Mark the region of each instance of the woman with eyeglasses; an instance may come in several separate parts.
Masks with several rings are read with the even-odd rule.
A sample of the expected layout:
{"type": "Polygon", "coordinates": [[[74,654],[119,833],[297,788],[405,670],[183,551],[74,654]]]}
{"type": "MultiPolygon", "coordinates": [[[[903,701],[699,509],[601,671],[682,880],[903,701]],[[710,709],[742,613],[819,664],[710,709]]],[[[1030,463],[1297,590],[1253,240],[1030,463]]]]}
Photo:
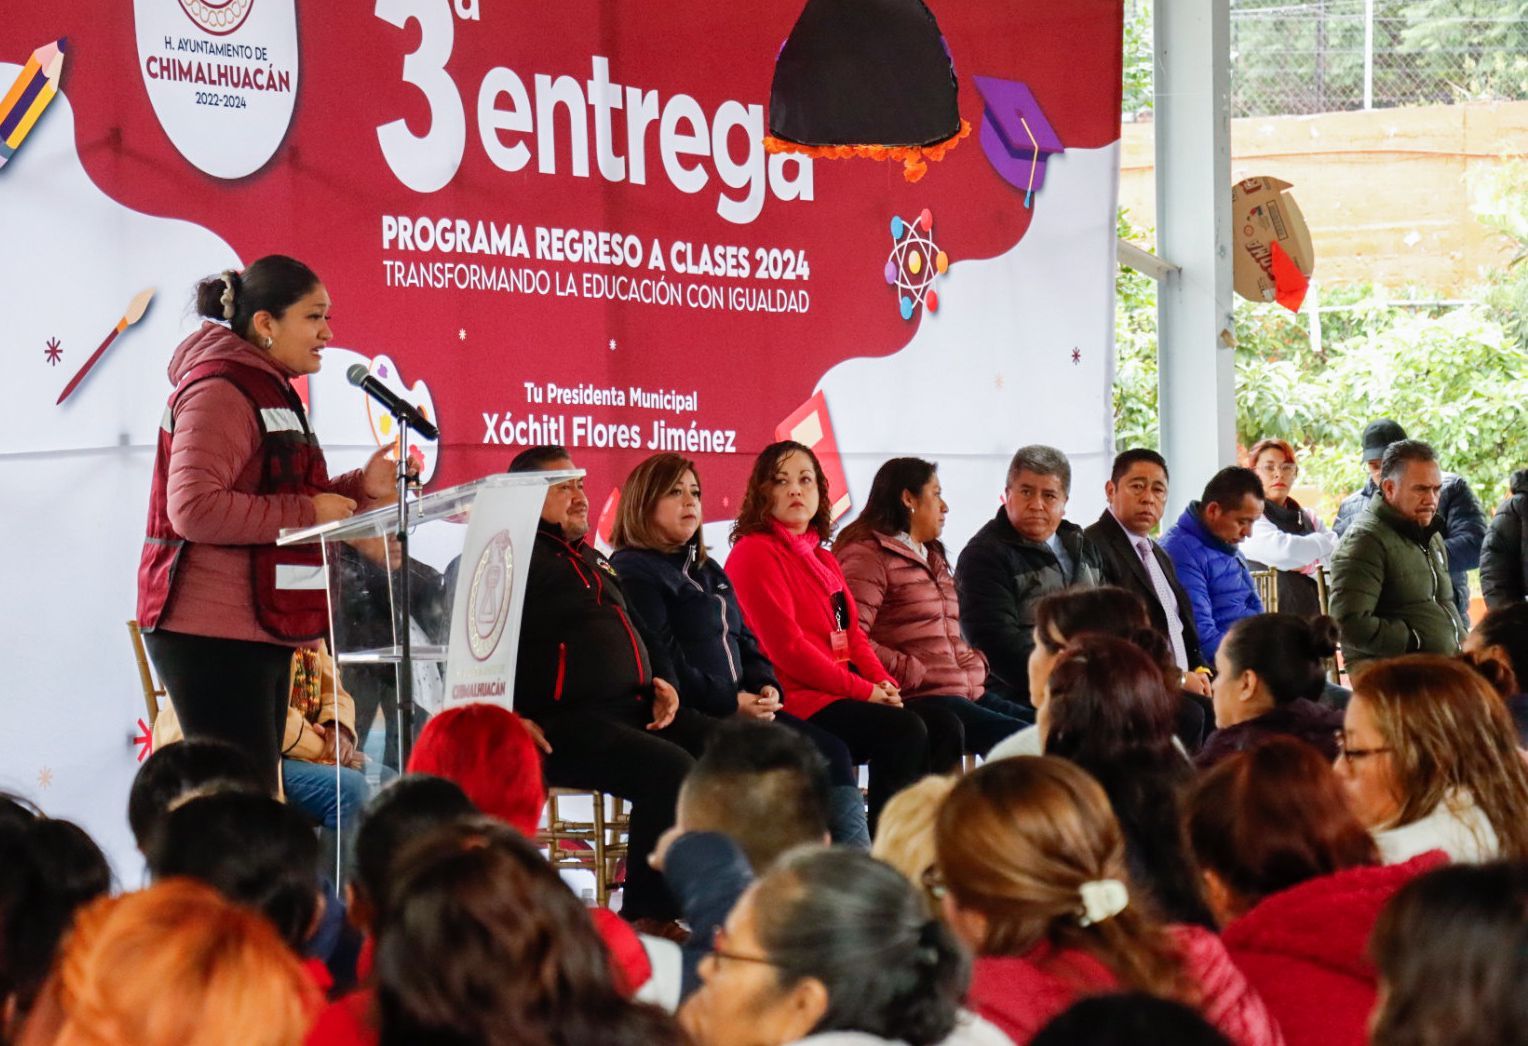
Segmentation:
{"type": "Polygon", "coordinates": [[[1187,803],[1186,829],[1227,951],[1277,1019],[1288,1046],[1366,1046],[1368,1018],[1376,1003],[1377,977],[1365,954],[1372,930],[1389,898],[1413,878],[1448,862],[1442,851],[1433,851],[1398,865],[1382,866],[1376,842],[1351,813],[1328,761],[1313,746],[1285,735],[1231,755],[1200,778],[1187,803]]]}
{"type": "Polygon", "coordinates": [[[712,951],[699,966],[702,985],[681,1008],[680,1021],[696,1046],[783,1046],[788,1043],[929,1046],[995,1046],[1008,1041],[993,1026],[959,1009],[970,980],[970,961],[946,926],[929,915],[914,886],[893,868],[856,850],[805,847],[785,856],[748,889],[716,933],[712,951]]]}
{"type": "Polygon", "coordinates": [[[1277,569],[1278,611],[1312,618],[1321,613],[1315,571],[1333,554],[1338,540],[1313,513],[1301,507],[1289,494],[1299,473],[1293,448],[1283,439],[1263,439],[1254,444],[1247,456],[1247,465],[1258,475],[1264,490],[1264,511],[1241,548],[1253,570],[1277,569]]]}
{"type": "Polygon", "coordinates": [[[1497,858],[1528,859],[1528,768],[1517,745],[1516,733],[1505,703],[1475,671],[1457,661],[1433,655],[1412,655],[1373,664],[1359,675],[1339,736],[1335,767],[1354,815],[1374,836],[1385,863],[1396,863],[1433,849],[1443,849],[1455,861],[1479,862],[1497,858]]]}

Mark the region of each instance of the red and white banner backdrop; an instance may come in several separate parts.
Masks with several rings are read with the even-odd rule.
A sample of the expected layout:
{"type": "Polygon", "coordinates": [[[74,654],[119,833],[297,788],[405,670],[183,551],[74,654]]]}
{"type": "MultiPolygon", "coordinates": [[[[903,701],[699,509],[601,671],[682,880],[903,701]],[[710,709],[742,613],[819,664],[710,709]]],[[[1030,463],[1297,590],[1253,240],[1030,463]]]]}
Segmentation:
{"type": "Polygon", "coordinates": [[[119,850],[121,798],[134,765],[138,688],[125,637],[168,353],[195,321],[186,304],[196,278],[277,251],[304,259],[321,275],[334,301],[334,346],[308,392],[316,426],[339,467],[388,435],[342,372],[357,360],[422,402],[444,432],[439,448],[422,446],[432,489],[502,469],[517,446],[561,441],[587,469],[595,512],[605,514],[628,468],[658,448],[695,456],[704,480],[708,537],[723,533],[756,450],[786,434],[817,446],[830,470],[837,508],[853,513],[881,460],[905,453],[937,459],[951,514],[946,539],[957,548],[995,508],[1007,456],[1022,442],[1051,442],[1074,457],[1074,517],[1095,513],[1111,440],[1112,286],[1120,83],[1121,0],[1016,5],[1006,0],[937,0],[933,7],[953,58],[970,136],[913,184],[896,164],[765,155],[762,147],[774,58],[800,5],[502,0],[375,0],[375,4],[270,0],[58,0],[11,7],[0,30],[0,93],[27,75],[32,52],[64,37],[62,64],[41,52],[59,92],[0,169],[4,351],[14,422],[0,434],[0,473],[8,490],[5,727],[0,733],[0,783],[86,822],[119,850]],[[137,293],[156,291],[141,321],[119,323],[137,293]],[[105,339],[105,348],[69,397],[54,401],[105,339]]]}

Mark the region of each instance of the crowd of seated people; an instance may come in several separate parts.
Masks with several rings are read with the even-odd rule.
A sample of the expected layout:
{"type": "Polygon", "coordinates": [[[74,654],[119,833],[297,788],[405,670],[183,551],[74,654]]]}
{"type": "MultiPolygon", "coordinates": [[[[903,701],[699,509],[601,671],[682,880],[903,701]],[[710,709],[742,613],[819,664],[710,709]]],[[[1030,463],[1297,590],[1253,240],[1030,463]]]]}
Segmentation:
{"type": "MultiPolygon", "coordinates": [[[[702,540],[701,474],[689,458],[655,454],[626,478],[608,558],[594,547],[581,479],[550,484],[530,562],[515,703],[455,706],[425,723],[402,776],[357,798],[339,884],[315,830],[325,819],[298,789],[281,794],[240,748],[195,736],[159,746],[138,771],[126,812],[147,870],[141,883],[119,881],[87,833],[14,795],[0,800],[0,1043],[212,1044],[587,1043],[998,1045],[1004,1043],[1419,1044],[1519,1042],[1528,951],[1528,765],[1520,742],[1528,667],[1528,610],[1500,605],[1464,633],[1437,505],[1443,484],[1430,448],[1403,440],[1379,449],[1373,490],[1339,544],[1289,497],[1293,453],[1265,440],[1245,468],[1221,473],[1158,547],[1169,467],[1154,451],[1122,453],[1104,490],[1110,508],[1086,530],[1065,520],[1071,466],[1057,450],[1032,445],[1014,455],[999,510],[952,564],[941,541],[947,509],[933,462],[898,457],[879,470],[861,517],[834,539],[827,476],[809,447],[782,441],[761,452],[740,502],[725,567],[702,540]],[[632,804],[618,912],[587,906],[537,841],[550,786],[606,791],[632,804]],[[1291,576],[1278,613],[1259,613],[1242,542],[1291,576]],[[1329,559],[1333,576],[1331,617],[1303,603],[1307,580],[1329,559]],[[1334,702],[1326,670],[1352,644],[1351,694],[1334,702]]],[[[332,682],[296,730],[320,727],[315,766],[356,763],[341,690],[332,682]]],[[[515,471],[573,469],[568,450],[538,446],[515,458],[515,471]]]]}

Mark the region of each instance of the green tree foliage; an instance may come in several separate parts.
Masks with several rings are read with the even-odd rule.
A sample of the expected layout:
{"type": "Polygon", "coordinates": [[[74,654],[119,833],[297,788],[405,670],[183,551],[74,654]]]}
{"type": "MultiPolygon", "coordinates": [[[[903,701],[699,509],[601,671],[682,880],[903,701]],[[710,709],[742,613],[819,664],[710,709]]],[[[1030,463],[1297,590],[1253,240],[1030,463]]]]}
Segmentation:
{"type": "Polygon", "coordinates": [[[1448,103],[1464,99],[1523,99],[1528,92],[1528,0],[1232,0],[1233,115],[1297,114],[1353,109],[1363,106],[1366,34],[1372,48],[1372,94],[1375,107],[1448,103]]]}
{"type": "MultiPolygon", "coordinates": [[[[1294,316],[1279,307],[1236,302],[1237,436],[1243,448],[1264,437],[1284,438],[1298,449],[1304,483],[1320,489],[1319,507],[1329,518],[1339,498],[1363,483],[1366,473],[1357,453],[1363,426],[1376,417],[1390,417],[1437,448],[1446,469],[1464,474],[1488,509],[1506,494],[1510,471],[1528,466],[1528,428],[1521,422],[1528,399],[1528,339],[1523,308],[1528,302],[1528,266],[1514,264],[1491,276],[1470,304],[1446,305],[1387,298],[1368,286],[1322,291],[1320,350],[1311,335],[1309,311],[1294,316]]],[[[1123,269],[1117,280],[1115,427],[1117,446],[1157,446],[1156,294],[1153,280],[1123,269]]],[[[1528,172],[1510,166],[1476,187],[1481,217],[1528,252],[1528,172]]],[[[1142,236],[1121,213],[1120,236],[1137,240],[1142,236]]]]}
{"type": "Polygon", "coordinates": [[[1154,59],[1152,29],[1152,0],[1125,0],[1122,60],[1123,72],[1122,113],[1126,121],[1132,120],[1151,110],[1154,104],[1154,59]]]}

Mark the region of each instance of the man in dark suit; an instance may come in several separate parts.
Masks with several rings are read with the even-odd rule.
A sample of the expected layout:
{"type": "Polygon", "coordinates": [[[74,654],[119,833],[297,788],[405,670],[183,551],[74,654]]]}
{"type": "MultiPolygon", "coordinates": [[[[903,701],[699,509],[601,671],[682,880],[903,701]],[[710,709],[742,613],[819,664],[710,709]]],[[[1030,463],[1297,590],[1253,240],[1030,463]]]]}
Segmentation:
{"type": "Polygon", "coordinates": [[[1096,522],[1084,530],[1084,534],[1101,553],[1105,581],[1135,593],[1145,602],[1154,628],[1167,638],[1180,668],[1184,671],[1183,688],[1193,693],[1209,696],[1208,676],[1197,670],[1208,667],[1200,648],[1191,605],[1168,556],[1149,535],[1156,528],[1165,510],[1169,478],[1167,464],[1160,454],[1147,449],[1129,449],[1116,456],[1105,490],[1109,505],[1096,522]]]}

